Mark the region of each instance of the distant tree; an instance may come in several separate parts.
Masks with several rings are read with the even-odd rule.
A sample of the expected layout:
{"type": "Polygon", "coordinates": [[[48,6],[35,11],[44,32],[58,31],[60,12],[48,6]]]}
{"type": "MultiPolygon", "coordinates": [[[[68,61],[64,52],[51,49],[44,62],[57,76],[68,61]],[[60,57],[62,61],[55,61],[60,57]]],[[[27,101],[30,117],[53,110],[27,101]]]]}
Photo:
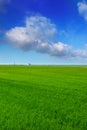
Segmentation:
{"type": "Polygon", "coordinates": [[[27,64],[30,66],[31,66],[31,63],[27,64]]]}

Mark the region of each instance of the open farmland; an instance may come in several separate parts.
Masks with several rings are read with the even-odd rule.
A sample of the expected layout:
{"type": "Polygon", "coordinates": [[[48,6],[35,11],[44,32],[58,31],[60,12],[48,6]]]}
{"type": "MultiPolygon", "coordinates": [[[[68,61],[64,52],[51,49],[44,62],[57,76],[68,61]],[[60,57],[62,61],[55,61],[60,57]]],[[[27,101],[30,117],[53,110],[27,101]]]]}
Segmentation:
{"type": "Polygon", "coordinates": [[[87,70],[86,66],[0,66],[0,130],[87,130],[87,70]]]}

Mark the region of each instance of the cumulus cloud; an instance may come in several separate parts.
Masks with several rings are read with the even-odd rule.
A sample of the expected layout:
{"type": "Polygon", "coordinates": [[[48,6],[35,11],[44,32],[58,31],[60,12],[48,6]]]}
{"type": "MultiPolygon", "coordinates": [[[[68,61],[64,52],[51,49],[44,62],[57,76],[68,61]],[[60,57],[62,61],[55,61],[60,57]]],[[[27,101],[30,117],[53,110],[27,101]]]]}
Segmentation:
{"type": "Polygon", "coordinates": [[[73,47],[67,44],[61,43],[63,42],[58,42],[56,39],[58,32],[58,31],[55,24],[52,23],[48,18],[41,16],[30,16],[32,17],[27,17],[25,21],[25,26],[16,27],[12,28],[6,32],[6,37],[10,40],[8,41],[16,47],[26,51],[33,50],[37,52],[49,54],[51,56],[55,56],[61,58],[87,58],[87,51],[85,50],[75,50],[71,48],[73,47]]]}
{"type": "Polygon", "coordinates": [[[40,16],[30,16],[32,17],[27,17],[25,22],[25,26],[23,27],[15,27],[10,30],[6,33],[6,36],[11,40],[13,44],[18,47],[25,50],[34,49],[40,50],[40,47],[46,48],[45,47],[50,44],[47,43],[52,43],[50,42],[56,40],[56,37],[55,37],[57,33],[57,30],[55,25],[51,23],[52,22],[48,19],[44,17],[40,16]]]}
{"type": "Polygon", "coordinates": [[[84,0],[83,2],[78,2],[77,7],[78,5],[78,11],[81,16],[87,21],[87,4],[84,0]]]}

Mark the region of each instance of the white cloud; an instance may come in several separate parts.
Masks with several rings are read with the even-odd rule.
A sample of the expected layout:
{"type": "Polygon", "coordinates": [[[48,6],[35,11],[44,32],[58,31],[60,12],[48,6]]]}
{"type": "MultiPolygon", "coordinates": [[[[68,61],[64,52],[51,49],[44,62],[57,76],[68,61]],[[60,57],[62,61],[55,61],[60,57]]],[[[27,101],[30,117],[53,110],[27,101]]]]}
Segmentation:
{"type": "Polygon", "coordinates": [[[49,53],[53,56],[64,57],[69,57],[69,53],[71,52],[71,46],[68,45],[61,42],[56,42],[58,43],[54,43],[51,47],[51,53],[49,53]]]}
{"type": "Polygon", "coordinates": [[[78,11],[81,16],[86,20],[87,20],[87,4],[84,0],[83,2],[78,2],[77,7],[78,5],[78,11]]]}
{"type": "Polygon", "coordinates": [[[6,33],[7,36],[15,45],[16,46],[25,50],[32,49],[41,48],[39,47],[43,45],[43,43],[45,43],[45,47],[47,43],[54,40],[57,32],[57,30],[54,24],[51,23],[50,20],[44,17],[40,16],[30,16],[32,17],[27,17],[25,22],[25,26],[23,27],[15,27],[10,30],[6,33]]]}
{"type": "Polygon", "coordinates": [[[58,32],[55,24],[52,23],[48,18],[41,16],[30,16],[32,17],[27,17],[25,21],[25,26],[23,27],[15,27],[6,32],[6,36],[10,41],[11,44],[15,44],[13,45],[16,46],[16,47],[26,51],[33,50],[41,53],[45,53],[50,55],[51,56],[55,56],[61,58],[70,58],[68,59],[77,58],[86,58],[87,60],[87,51],[85,50],[73,50],[72,47],[67,44],[65,44],[61,42],[56,42],[57,32],[58,32]]]}
{"type": "Polygon", "coordinates": [[[82,59],[85,60],[83,59],[87,60],[87,50],[83,50],[77,49],[79,50],[73,50],[72,53],[72,57],[76,59],[82,59]]]}

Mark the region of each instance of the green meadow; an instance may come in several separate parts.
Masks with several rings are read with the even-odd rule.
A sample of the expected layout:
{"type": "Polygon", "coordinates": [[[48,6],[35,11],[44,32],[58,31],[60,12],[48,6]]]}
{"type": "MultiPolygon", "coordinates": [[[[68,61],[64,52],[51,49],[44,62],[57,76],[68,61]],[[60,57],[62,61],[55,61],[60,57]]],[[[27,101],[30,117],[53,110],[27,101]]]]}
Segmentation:
{"type": "Polygon", "coordinates": [[[87,67],[85,66],[0,66],[0,130],[87,130],[87,67]]]}

